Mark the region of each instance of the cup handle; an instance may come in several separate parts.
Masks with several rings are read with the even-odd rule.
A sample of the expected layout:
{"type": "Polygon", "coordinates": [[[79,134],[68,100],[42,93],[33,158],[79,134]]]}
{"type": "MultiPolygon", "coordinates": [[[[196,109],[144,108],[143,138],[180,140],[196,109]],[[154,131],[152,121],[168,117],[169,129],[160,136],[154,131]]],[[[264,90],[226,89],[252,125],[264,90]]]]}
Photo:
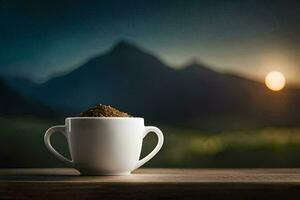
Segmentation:
{"type": "Polygon", "coordinates": [[[156,127],[150,126],[146,126],[144,132],[144,137],[150,132],[155,132],[158,138],[158,142],[155,148],[146,156],[142,159],[138,161],[134,169],[136,169],[138,168],[147,162],[151,159],[158,153],[162,146],[164,141],[164,138],[161,130],[156,127]]]}
{"type": "Polygon", "coordinates": [[[74,164],[73,161],[66,158],[59,153],[53,148],[51,144],[50,139],[53,133],[58,132],[62,133],[66,138],[68,137],[66,133],[66,126],[54,126],[50,128],[46,131],[46,132],[44,136],[44,141],[45,145],[50,152],[57,158],[68,165],[73,167],[74,164]]]}

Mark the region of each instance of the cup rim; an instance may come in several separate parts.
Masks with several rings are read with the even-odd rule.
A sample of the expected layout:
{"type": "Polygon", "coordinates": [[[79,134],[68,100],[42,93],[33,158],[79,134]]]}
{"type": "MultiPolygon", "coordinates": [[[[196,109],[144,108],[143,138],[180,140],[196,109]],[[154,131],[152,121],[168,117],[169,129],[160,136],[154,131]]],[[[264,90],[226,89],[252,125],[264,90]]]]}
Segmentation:
{"type": "Polygon", "coordinates": [[[144,118],[140,117],[68,117],[64,119],[67,120],[72,120],[76,119],[74,120],[87,119],[92,119],[107,120],[113,120],[111,119],[116,120],[144,120],[144,118]]]}

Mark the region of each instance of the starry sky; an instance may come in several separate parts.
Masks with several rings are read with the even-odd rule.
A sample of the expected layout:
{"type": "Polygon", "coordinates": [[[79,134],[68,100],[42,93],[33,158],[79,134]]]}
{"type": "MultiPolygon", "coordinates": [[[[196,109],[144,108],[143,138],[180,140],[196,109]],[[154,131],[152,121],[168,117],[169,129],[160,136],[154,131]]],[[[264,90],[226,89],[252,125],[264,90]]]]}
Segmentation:
{"type": "Polygon", "coordinates": [[[289,0],[245,0],[241,1],[233,0],[188,0],[162,0],[118,1],[112,0],[108,1],[52,0],[35,1],[31,0],[0,0],[0,74],[5,75],[23,77],[36,81],[44,81],[58,74],[72,70],[90,58],[103,53],[121,39],[130,41],[160,57],[163,61],[173,67],[178,68],[195,59],[219,71],[235,73],[255,79],[262,80],[268,71],[278,70],[284,73],[287,78],[288,83],[300,85],[300,63],[300,2],[289,0]]]}

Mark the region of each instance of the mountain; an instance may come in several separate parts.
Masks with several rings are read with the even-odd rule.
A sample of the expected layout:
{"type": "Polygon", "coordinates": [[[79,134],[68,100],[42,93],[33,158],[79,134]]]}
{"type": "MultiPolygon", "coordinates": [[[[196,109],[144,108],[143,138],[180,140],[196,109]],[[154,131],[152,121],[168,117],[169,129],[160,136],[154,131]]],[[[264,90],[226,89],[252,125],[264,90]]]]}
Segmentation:
{"type": "Polygon", "coordinates": [[[137,47],[128,43],[121,41],[112,48],[108,53],[92,59],[79,68],[64,76],[56,77],[41,85],[36,87],[21,88],[20,85],[24,86],[23,81],[17,87],[15,83],[13,86],[26,93],[54,107],[58,107],[62,109],[78,112],[96,103],[101,102],[105,104],[110,104],[125,110],[138,113],[144,110],[149,110],[150,106],[145,106],[146,101],[151,104],[153,98],[157,99],[160,94],[160,88],[166,79],[170,79],[174,70],[164,64],[155,57],[141,50],[137,47]]]}
{"type": "Polygon", "coordinates": [[[41,85],[32,85],[24,82],[11,82],[12,86],[52,107],[68,111],[73,115],[97,103],[109,104],[135,115],[162,122],[169,122],[187,124],[193,124],[206,123],[207,118],[213,121],[221,120],[238,126],[244,121],[269,125],[290,125],[297,124],[300,119],[300,115],[295,108],[300,100],[300,90],[293,88],[287,88],[277,93],[267,90],[263,84],[234,75],[219,73],[204,65],[196,62],[191,63],[179,70],[173,69],[148,52],[126,41],[121,41],[105,54],[95,57],[68,74],[54,78],[41,85]]]}
{"type": "Polygon", "coordinates": [[[40,103],[33,99],[20,94],[11,88],[2,80],[0,80],[0,95],[1,93],[0,102],[0,116],[17,116],[30,115],[44,117],[52,117],[57,116],[57,113],[52,109],[40,103]]]}

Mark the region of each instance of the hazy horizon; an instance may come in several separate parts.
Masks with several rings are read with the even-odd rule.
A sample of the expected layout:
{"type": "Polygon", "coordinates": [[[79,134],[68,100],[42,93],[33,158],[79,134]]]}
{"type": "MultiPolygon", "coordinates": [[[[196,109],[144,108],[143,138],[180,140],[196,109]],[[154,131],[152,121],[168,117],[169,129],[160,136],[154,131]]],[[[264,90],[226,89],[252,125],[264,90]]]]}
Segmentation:
{"type": "Polygon", "coordinates": [[[192,57],[194,58],[190,58],[180,65],[169,63],[158,55],[143,47],[138,45],[138,44],[131,40],[125,39],[124,38],[118,40],[113,44],[109,47],[103,51],[90,56],[86,58],[81,61],[78,61],[78,64],[76,64],[66,69],[63,69],[52,72],[51,74],[44,78],[36,79],[22,75],[17,76],[4,74],[3,76],[13,77],[14,78],[18,78],[26,80],[31,81],[38,84],[42,84],[54,78],[66,75],[79,68],[87,62],[92,59],[106,54],[120,42],[124,42],[130,45],[132,45],[136,47],[140,50],[150,54],[156,57],[168,67],[172,68],[176,70],[180,70],[185,68],[192,64],[197,64],[201,66],[201,67],[205,67],[210,69],[219,73],[225,73],[235,75],[251,80],[263,83],[263,80],[260,79],[256,77],[247,76],[247,74],[239,73],[235,71],[229,70],[223,70],[218,67],[209,65],[208,63],[204,63],[203,61],[198,58],[192,57]]]}
{"type": "Polygon", "coordinates": [[[298,25],[300,8],[298,1],[266,1],[262,2],[257,0],[239,1],[172,1],[111,1],[107,2],[95,1],[88,2],[80,1],[73,2],[67,1],[13,1],[0,1],[0,16],[6,20],[1,21],[2,30],[0,34],[1,49],[0,54],[0,73],[28,78],[37,81],[45,80],[57,73],[68,71],[77,67],[86,60],[104,52],[121,39],[132,41],[139,46],[156,55],[167,64],[176,68],[196,59],[218,71],[231,72],[262,81],[265,76],[269,71],[276,70],[280,71],[287,77],[287,83],[300,85],[300,81],[296,75],[300,73],[299,64],[299,38],[300,30],[298,25]]]}

